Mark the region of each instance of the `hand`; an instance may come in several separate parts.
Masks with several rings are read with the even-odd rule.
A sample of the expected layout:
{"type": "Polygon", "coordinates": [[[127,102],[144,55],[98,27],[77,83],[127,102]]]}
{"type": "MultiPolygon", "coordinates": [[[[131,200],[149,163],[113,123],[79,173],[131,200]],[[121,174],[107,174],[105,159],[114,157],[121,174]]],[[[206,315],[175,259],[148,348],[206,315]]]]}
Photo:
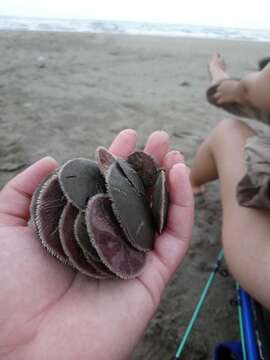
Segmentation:
{"type": "MultiPolygon", "coordinates": [[[[158,307],[161,296],[172,275],[182,260],[189,246],[193,221],[193,198],[189,181],[188,170],[184,164],[182,156],[177,152],[169,152],[169,138],[165,132],[155,132],[148,139],[145,151],[155,157],[158,162],[166,168],[171,202],[166,230],[156,239],[154,250],[148,254],[146,264],[142,275],[135,279],[126,281],[92,280],[63,265],[47,253],[34,236],[33,230],[27,226],[31,196],[40,181],[57,167],[56,161],[50,158],[40,160],[11,180],[0,193],[0,358],[11,360],[45,360],[104,359],[119,360],[128,358],[158,307]]],[[[116,137],[110,148],[113,153],[124,158],[135,149],[136,133],[132,130],[124,130],[116,137]]]]}
{"type": "Polygon", "coordinates": [[[214,96],[218,105],[220,105],[230,103],[237,103],[243,106],[246,102],[245,95],[245,91],[240,81],[232,79],[227,79],[223,81],[222,81],[220,85],[218,87],[216,92],[214,96]]]}

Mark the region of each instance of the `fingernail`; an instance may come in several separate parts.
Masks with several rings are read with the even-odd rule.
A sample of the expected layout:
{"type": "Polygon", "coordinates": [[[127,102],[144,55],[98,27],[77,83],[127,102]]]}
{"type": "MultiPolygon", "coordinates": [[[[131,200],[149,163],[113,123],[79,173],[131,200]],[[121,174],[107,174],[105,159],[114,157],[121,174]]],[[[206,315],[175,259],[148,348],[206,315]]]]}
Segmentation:
{"type": "Polygon", "coordinates": [[[46,160],[47,162],[47,160],[56,162],[56,161],[53,157],[49,156],[46,156],[40,159],[41,160],[46,160]]]}
{"type": "Polygon", "coordinates": [[[129,134],[137,137],[137,133],[134,129],[128,128],[123,130],[119,133],[129,133],[129,134]]]}
{"type": "Polygon", "coordinates": [[[40,161],[44,161],[49,162],[56,166],[58,166],[58,164],[57,160],[50,156],[46,156],[39,160],[40,161]]]}
{"type": "Polygon", "coordinates": [[[179,168],[177,167],[184,169],[186,172],[187,166],[184,164],[186,163],[177,163],[173,165],[172,169],[179,168]]]}
{"type": "Polygon", "coordinates": [[[158,133],[162,135],[163,136],[169,137],[168,133],[166,131],[162,130],[157,130],[153,133],[158,133]]]}
{"type": "Polygon", "coordinates": [[[181,161],[185,158],[184,157],[183,153],[182,153],[179,151],[175,151],[177,150],[173,151],[172,150],[172,154],[175,159],[181,161]]]}

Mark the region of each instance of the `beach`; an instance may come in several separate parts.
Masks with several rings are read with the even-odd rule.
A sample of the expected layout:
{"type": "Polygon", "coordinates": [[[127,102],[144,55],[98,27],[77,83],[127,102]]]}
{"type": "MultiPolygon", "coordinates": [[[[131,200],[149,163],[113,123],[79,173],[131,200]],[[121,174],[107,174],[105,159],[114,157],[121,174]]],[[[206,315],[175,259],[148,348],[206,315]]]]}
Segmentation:
{"type": "MultiPolygon", "coordinates": [[[[213,127],[228,114],[209,105],[205,99],[205,91],[209,83],[207,62],[211,54],[218,51],[226,58],[229,73],[234,77],[239,77],[248,72],[257,70],[257,60],[269,54],[269,43],[149,36],[39,32],[13,32],[1,31],[0,36],[0,188],[19,171],[44,156],[49,155],[54,157],[61,163],[75,157],[93,158],[96,147],[100,145],[108,146],[116,134],[124,128],[134,128],[138,133],[138,148],[143,148],[148,135],[155,130],[166,130],[171,137],[171,147],[182,152],[190,165],[197,148],[213,127]]],[[[220,237],[221,215],[218,182],[207,185],[206,193],[196,199],[196,213],[192,244],[184,261],[176,273],[162,300],[159,310],[133,354],[132,360],[165,360],[173,358],[177,346],[177,342],[189,320],[203,286],[213,268],[213,264],[221,246],[220,237]]],[[[213,348],[216,343],[239,338],[237,308],[229,303],[235,296],[235,284],[232,277],[222,277],[219,273],[188,343],[183,359],[212,359],[213,348]]],[[[249,121],[257,130],[265,131],[264,125],[249,121]]]]}

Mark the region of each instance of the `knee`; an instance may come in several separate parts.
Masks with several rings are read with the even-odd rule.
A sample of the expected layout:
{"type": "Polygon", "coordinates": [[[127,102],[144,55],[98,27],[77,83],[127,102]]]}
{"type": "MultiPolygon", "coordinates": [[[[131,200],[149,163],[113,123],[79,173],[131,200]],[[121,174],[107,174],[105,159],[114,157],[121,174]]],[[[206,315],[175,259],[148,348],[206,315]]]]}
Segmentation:
{"type": "Polygon", "coordinates": [[[217,126],[215,130],[223,136],[230,135],[237,132],[238,133],[254,133],[254,132],[246,123],[241,120],[237,118],[226,118],[222,120],[221,120],[219,124],[217,126]]]}
{"type": "Polygon", "coordinates": [[[212,143],[215,147],[215,143],[218,146],[222,144],[222,143],[226,143],[231,142],[231,141],[233,137],[236,141],[241,138],[245,139],[256,134],[254,130],[244,122],[241,120],[237,118],[226,118],[222,120],[221,120],[214,130],[211,132],[212,143]]]}

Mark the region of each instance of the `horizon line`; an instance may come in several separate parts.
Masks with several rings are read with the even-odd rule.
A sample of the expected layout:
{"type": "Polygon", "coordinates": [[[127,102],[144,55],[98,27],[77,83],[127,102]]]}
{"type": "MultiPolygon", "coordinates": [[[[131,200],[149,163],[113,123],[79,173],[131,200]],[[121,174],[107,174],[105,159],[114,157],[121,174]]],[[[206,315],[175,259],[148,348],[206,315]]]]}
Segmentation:
{"type": "Polygon", "coordinates": [[[77,17],[71,17],[45,16],[45,17],[38,15],[18,15],[4,14],[0,14],[0,18],[16,18],[29,19],[52,20],[60,20],[91,21],[114,22],[141,23],[161,25],[161,24],[166,25],[190,26],[199,27],[201,26],[215,28],[228,28],[232,29],[253,30],[262,31],[266,30],[270,30],[270,28],[262,27],[258,28],[250,25],[249,27],[246,25],[241,27],[233,25],[218,25],[202,23],[182,22],[173,22],[158,20],[160,21],[154,20],[143,20],[127,19],[105,18],[77,17]]]}

